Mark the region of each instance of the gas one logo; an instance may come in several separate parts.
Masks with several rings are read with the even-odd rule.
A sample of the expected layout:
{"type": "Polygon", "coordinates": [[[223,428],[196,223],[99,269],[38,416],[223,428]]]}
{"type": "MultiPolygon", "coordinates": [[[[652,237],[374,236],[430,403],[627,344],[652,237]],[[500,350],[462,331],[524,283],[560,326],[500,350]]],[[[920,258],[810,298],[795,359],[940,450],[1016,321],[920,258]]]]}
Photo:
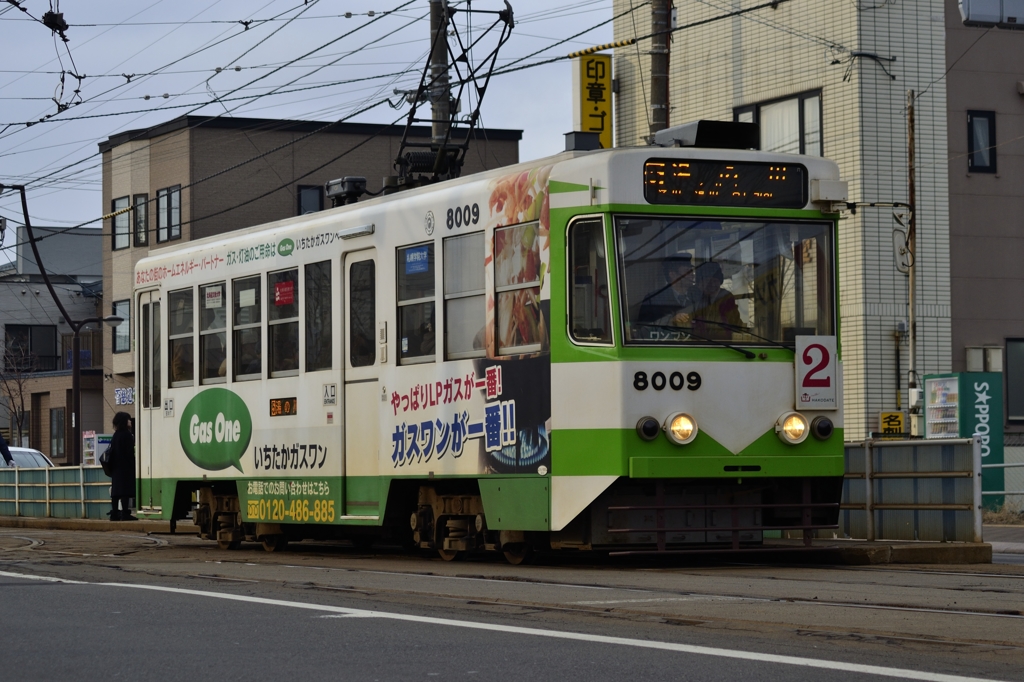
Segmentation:
{"type": "Polygon", "coordinates": [[[190,461],[205,470],[217,471],[233,466],[242,472],[241,459],[250,441],[252,433],[252,423],[250,414],[243,400],[231,391],[221,388],[210,388],[196,395],[183,410],[179,424],[179,438],[183,449],[190,461]]]}

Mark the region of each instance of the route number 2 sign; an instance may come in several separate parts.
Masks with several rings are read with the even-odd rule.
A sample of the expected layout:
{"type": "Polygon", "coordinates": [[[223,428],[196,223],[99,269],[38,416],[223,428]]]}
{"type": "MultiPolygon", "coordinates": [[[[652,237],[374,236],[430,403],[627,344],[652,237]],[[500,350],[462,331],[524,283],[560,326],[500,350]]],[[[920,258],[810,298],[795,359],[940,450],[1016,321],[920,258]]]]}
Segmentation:
{"type": "Polygon", "coordinates": [[[836,354],[836,336],[797,336],[795,340],[796,410],[838,410],[837,396],[839,388],[838,383],[838,364],[836,354]]]}

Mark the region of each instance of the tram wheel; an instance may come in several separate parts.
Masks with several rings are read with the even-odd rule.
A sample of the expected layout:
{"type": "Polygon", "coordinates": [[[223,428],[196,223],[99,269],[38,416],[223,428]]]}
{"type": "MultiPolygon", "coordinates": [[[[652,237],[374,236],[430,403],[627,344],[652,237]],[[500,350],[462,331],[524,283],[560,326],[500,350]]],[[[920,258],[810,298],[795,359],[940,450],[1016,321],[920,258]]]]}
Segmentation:
{"type": "Polygon", "coordinates": [[[532,560],[533,556],[532,547],[527,544],[518,544],[514,545],[506,545],[507,549],[503,549],[503,554],[507,562],[512,565],[529,564],[532,560]]]}
{"type": "Polygon", "coordinates": [[[280,552],[285,550],[288,544],[288,540],[284,534],[275,534],[271,535],[261,536],[262,545],[265,551],[270,552],[280,552]]]}
{"type": "Polygon", "coordinates": [[[445,561],[451,561],[455,560],[460,557],[462,553],[457,550],[452,550],[438,549],[438,553],[441,558],[445,561]]]}
{"type": "Polygon", "coordinates": [[[234,540],[218,540],[217,543],[219,549],[224,550],[234,550],[238,549],[241,545],[241,539],[236,539],[234,540]]]}

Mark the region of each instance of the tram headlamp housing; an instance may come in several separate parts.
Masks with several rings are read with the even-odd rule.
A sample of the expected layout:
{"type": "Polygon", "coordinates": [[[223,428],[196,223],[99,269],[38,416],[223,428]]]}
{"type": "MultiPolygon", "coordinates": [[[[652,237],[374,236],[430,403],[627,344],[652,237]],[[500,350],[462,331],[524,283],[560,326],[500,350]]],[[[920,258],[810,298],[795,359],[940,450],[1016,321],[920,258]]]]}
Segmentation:
{"type": "Polygon", "coordinates": [[[825,416],[818,416],[811,421],[811,432],[814,437],[821,441],[829,440],[834,431],[834,425],[831,419],[825,416]]]}
{"type": "Polygon", "coordinates": [[[640,438],[646,441],[652,441],[656,439],[661,429],[661,424],[653,417],[647,416],[642,418],[637,422],[636,429],[640,438]]]}
{"type": "Polygon", "coordinates": [[[803,442],[809,434],[810,430],[806,417],[798,412],[790,412],[782,415],[777,421],[775,428],[777,434],[783,442],[793,445],[803,442]]]}
{"type": "Polygon", "coordinates": [[[663,428],[669,440],[679,445],[684,445],[693,441],[696,437],[698,433],[698,427],[695,419],[691,416],[685,413],[676,413],[669,416],[664,423],[663,428]]]}

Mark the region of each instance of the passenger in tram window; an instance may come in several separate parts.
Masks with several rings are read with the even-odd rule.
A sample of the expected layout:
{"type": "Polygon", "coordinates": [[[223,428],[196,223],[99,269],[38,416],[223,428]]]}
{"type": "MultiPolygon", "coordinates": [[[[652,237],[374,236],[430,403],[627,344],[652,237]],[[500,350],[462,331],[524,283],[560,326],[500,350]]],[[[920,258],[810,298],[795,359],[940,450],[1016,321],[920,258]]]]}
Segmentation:
{"type": "Polygon", "coordinates": [[[683,253],[666,257],[661,264],[665,284],[660,285],[643,299],[637,318],[638,324],[660,327],[689,327],[692,313],[698,300],[698,292],[695,288],[691,254],[683,253]]]}
{"type": "Polygon", "coordinates": [[[697,268],[696,277],[697,304],[693,316],[693,324],[695,335],[715,339],[731,339],[734,332],[742,331],[743,322],[739,312],[735,296],[727,289],[723,287],[724,277],[722,269],[719,263],[711,261],[702,264],[697,268]]]}

